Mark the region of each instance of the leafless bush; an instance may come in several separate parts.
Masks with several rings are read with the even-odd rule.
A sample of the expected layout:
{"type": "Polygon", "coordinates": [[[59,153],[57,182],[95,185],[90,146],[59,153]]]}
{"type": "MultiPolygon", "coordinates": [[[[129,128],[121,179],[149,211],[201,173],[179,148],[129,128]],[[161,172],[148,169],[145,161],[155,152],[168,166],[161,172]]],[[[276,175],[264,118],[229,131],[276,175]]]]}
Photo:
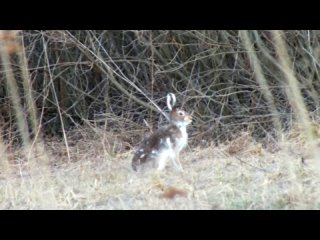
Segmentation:
{"type": "MultiPolygon", "coordinates": [[[[41,127],[45,133],[62,134],[65,129],[90,122],[107,126],[107,130],[114,131],[145,128],[143,121],[146,120],[151,126],[156,127],[164,120],[161,110],[165,109],[165,96],[168,91],[176,93],[178,100],[186,109],[194,111],[194,123],[191,129],[191,136],[195,143],[200,140],[213,141],[223,141],[239,130],[248,129],[257,137],[274,136],[278,130],[290,127],[294,118],[292,103],[288,98],[288,83],[285,79],[277,54],[271,31],[246,31],[249,45],[246,46],[240,31],[116,31],[21,31],[18,36],[23,37],[23,47],[18,51],[25,51],[26,66],[19,65],[14,52],[10,50],[11,66],[16,79],[20,99],[26,115],[31,115],[25,108],[30,108],[31,101],[27,102],[29,96],[24,88],[22,68],[27,68],[30,80],[30,88],[41,127]],[[254,53],[256,61],[252,62],[250,53],[254,53]]],[[[292,63],[290,67],[295,75],[308,112],[317,111],[319,103],[319,31],[284,31],[284,37],[292,63]]],[[[0,81],[1,110],[5,122],[12,121],[12,105],[5,81],[0,81]]],[[[1,74],[3,79],[6,71],[2,62],[1,74]]]]}

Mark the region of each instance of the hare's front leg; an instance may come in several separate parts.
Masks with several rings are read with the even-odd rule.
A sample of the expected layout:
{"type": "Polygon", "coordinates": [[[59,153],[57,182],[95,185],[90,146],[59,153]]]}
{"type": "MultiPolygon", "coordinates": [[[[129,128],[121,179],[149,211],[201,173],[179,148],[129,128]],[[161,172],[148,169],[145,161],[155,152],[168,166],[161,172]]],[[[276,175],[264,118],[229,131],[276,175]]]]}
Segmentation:
{"type": "Polygon", "coordinates": [[[174,166],[177,171],[182,172],[183,172],[183,169],[181,164],[179,160],[179,154],[177,154],[173,156],[172,155],[171,159],[174,166]]]}

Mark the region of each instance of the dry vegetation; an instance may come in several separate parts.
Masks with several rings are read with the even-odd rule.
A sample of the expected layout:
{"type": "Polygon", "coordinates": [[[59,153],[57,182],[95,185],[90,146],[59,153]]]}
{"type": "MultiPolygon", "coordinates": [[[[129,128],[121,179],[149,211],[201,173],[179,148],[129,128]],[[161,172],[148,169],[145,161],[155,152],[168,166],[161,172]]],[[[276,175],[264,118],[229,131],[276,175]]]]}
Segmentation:
{"type": "Polygon", "coordinates": [[[320,209],[319,177],[320,169],[320,122],[319,105],[320,87],[319,83],[320,31],[0,31],[0,209],[320,209]],[[166,110],[164,98],[167,92],[174,92],[183,107],[189,111],[193,111],[194,121],[188,130],[190,134],[189,146],[180,157],[185,172],[179,174],[169,165],[162,173],[156,173],[152,170],[136,174],[131,168],[131,160],[134,147],[142,140],[143,136],[164,123],[166,110]]]}
{"type": "MultiPolygon", "coordinates": [[[[184,174],[178,173],[169,165],[165,171],[159,174],[150,171],[139,173],[134,172],[130,166],[132,155],[131,151],[120,154],[111,155],[105,151],[103,141],[107,143],[108,139],[97,139],[79,138],[77,143],[72,146],[70,150],[72,162],[68,163],[67,155],[61,151],[64,147],[63,142],[52,141],[47,143],[49,161],[56,164],[50,167],[49,172],[47,166],[30,166],[35,159],[28,164],[15,165],[12,175],[1,179],[0,186],[0,209],[7,209],[320,209],[320,192],[318,187],[320,182],[319,171],[312,166],[308,159],[302,162],[302,151],[301,144],[293,141],[284,143],[281,148],[272,152],[254,141],[249,134],[245,133],[228,144],[203,148],[198,147],[184,151],[181,158],[184,169],[184,174]],[[34,168],[32,175],[27,169],[34,168]]],[[[15,159],[19,160],[22,156],[18,154],[15,159]]]]}

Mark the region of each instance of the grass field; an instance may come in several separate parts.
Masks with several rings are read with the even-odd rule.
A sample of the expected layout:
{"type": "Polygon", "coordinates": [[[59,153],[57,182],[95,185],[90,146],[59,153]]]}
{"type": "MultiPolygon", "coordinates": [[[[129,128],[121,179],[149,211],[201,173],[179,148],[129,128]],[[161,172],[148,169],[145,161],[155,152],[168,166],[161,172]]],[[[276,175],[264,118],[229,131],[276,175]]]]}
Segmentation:
{"type": "Polygon", "coordinates": [[[305,148],[303,144],[297,137],[289,140],[276,148],[271,146],[265,148],[260,144],[256,143],[246,132],[236,139],[226,144],[201,148],[189,148],[184,151],[181,157],[181,162],[184,168],[184,173],[177,173],[170,164],[162,173],[158,174],[151,169],[145,172],[136,173],[131,168],[132,150],[111,154],[106,149],[105,141],[80,137],[74,143],[69,145],[70,157],[69,163],[65,148],[64,143],[54,140],[45,143],[47,164],[41,164],[41,155],[37,156],[27,162],[22,163],[16,160],[23,159],[22,153],[16,153],[14,166],[9,168],[11,173],[4,178],[4,171],[0,183],[0,209],[7,209],[320,209],[319,177],[317,169],[311,160],[305,159],[305,148]]]}

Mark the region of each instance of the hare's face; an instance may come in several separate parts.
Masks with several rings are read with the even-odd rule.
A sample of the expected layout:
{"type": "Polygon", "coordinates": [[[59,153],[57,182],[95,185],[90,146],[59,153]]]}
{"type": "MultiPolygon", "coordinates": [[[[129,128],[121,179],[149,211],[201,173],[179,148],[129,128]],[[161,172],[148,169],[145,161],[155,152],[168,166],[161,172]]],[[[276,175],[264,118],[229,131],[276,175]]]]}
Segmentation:
{"type": "Polygon", "coordinates": [[[170,115],[171,121],[179,125],[189,125],[192,121],[192,116],[190,114],[183,110],[179,108],[175,108],[171,111],[170,115]]]}

